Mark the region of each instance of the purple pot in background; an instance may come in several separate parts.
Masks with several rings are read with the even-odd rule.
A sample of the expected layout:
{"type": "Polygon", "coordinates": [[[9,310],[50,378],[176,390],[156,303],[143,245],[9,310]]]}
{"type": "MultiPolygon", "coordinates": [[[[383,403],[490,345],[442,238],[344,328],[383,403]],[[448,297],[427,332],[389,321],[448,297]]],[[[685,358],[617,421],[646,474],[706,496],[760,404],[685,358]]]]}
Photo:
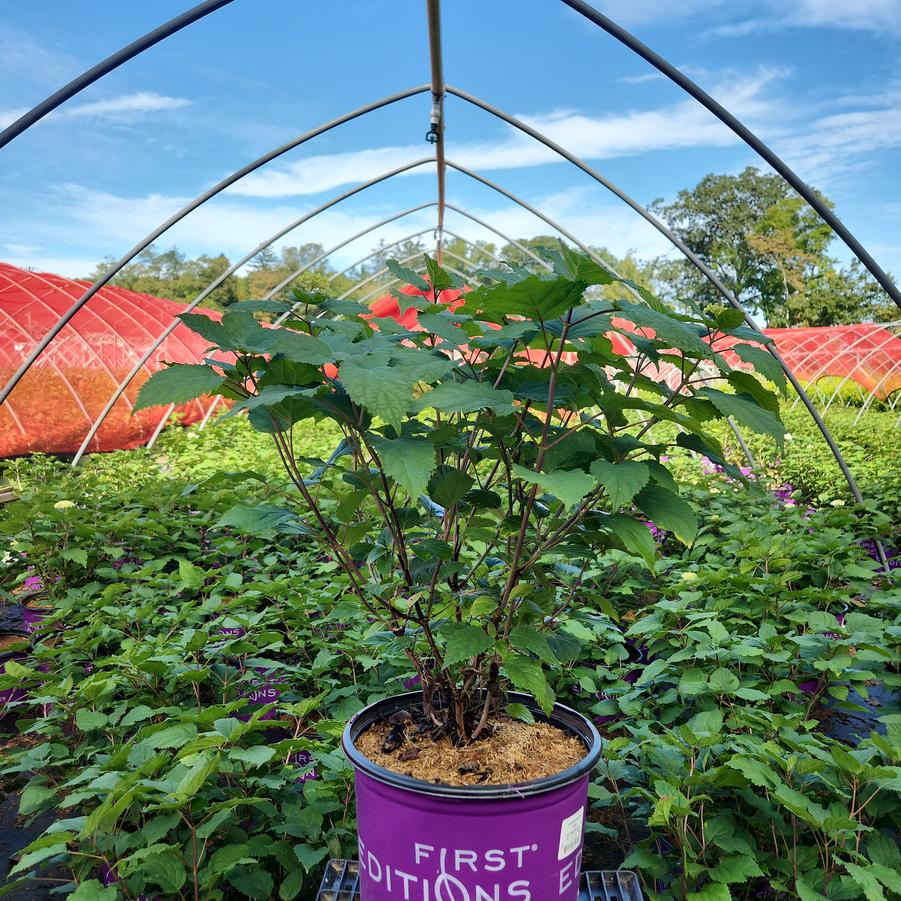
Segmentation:
{"type": "MultiPolygon", "coordinates": [[[[586,756],[574,766],[551,777],[511,786],[452,786],[429,783],[389,771],[369,761],[355,748],[354,741],[373,722],[419,702],[422,696],[415,691],[374,703],[352,718],[344,731],[342,747],[354,766],[358,824],[361,894],[365,901],[407,901],[414,898],[435,901],[470,901],[499,898],[509,901],[577,901],[589,775],[601,752],[600,736],[590,722],[571,709],[558,704],[548,721],[579,737],[585,744],[586,756]]],[[[529,696],[511,692],[510,699],[527,705],[538,719],[548,720],[529,696]]]]}

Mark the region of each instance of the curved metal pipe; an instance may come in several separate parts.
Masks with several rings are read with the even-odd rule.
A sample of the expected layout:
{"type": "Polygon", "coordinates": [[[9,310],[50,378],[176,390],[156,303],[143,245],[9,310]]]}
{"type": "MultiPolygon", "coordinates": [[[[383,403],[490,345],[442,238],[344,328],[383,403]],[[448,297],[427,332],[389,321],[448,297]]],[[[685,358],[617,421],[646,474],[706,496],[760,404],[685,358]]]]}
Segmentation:
{"type": "Polygon", "coordinates": [[[93,284],[60,318],[29,354],[0,393],[0,404],[6,399],[24,374],[60,331],[97,291],[107,283],[145,248],[191,212],[236,182],[287,152],[338,126],[371,112],[429,90],[429,86],[423,85],[402,91],[356,109],[316,128],[267,153],[233,173],[197,197],[143,239],[99,278],[93,284]]]}
{"type": "MultiPolygon", "coordinates": [[[[178,325],[181,320],[175,319],[145,352],[122,381],[95,421],[73,459],[72,466],[77,465],[100,426],[128,385],[164,340],[178,325]]],[[[336,196],[303,216],[292,224],[290,228],[295,228],[346,199],[397,174],[433,161],[430,156],[389,171],[336,196]]],[[[183,313],[191,312],[213,289],[215,282],[206,288],[185,307],[183,313]]],[[[234,271],[238,264],[234,264],[228,271],[234,271]]],[[[225,279],[221,276],[216,281],[220,283],[225,279]]],[[[279,234],[283,234],[286,230],[282,230],[279,234]]]]}
{"type": "Polygon", "coordinates": [[[730,112],[682,72],[623,28],[583,0],[561,0],[568,6],[605,31],[640,56],[705,107],[738,136],[771,166],[817,213],[834,231],[868,270],[900,309],[901,307],[901,291],[851,232],[819,196],[766,144],[730,112]]]}
{"type": "Polygon", "coordinates": [[[441,234],[444,226],[446,169],[444,133],[445,129],[444,114],[445,87],[442,50],[440,0],[426,0],[431,78],[432,107],[429,140],[433,139],[436,153],[437,193],[437,226],[438,236],[437,261],[441,264],[441,234]]]}
{"type": "Polygon", "coordinates": [[[62,104],[107,74],[147,49],[211,13],[229,4],[233,0],[207,0],[154,29],[87,70],[28,111],[0,132],[0,148],[4,147],[19,135],[62,104]]]}

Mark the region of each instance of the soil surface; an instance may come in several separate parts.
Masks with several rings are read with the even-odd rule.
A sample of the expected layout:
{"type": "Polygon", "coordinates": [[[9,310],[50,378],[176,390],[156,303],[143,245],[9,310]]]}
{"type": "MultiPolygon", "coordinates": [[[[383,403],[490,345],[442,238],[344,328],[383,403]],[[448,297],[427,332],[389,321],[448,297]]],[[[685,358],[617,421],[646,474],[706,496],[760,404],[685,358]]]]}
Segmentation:
{"type": "Polygon", "coordinates": [[[547,723],[528,724],[508,717],[499,716],[490,722],[491,734],[469,744],[455,746],[447,736],[435,739],[429,731],[424,731],[410,719],[408,723],[377,722],[356,739],[356,747],[371,761],[394,772],[432,783],[458,786],[519,784],[557,774],[581,760],[587,754],[583,742],[576,737],[547,723]]]}

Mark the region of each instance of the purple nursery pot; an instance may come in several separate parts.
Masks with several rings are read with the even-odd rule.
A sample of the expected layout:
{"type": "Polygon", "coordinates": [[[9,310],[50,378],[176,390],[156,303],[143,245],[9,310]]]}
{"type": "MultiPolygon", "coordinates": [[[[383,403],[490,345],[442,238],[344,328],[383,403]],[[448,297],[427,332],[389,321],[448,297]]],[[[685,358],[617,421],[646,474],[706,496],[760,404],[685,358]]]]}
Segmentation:
{"type": "Polygon", "coordinates": [[[511,692],[509,698],[529,707],[537,719],[548,721],[583,740],[587,755],[575,765],[553,776],[515,785],[451,786],[426,782],[389,771],[371,762],[356,749],[354,741],[373,722],[418,702],[422,695],[413,691],[369,705],[348,722],[341,745],[355,769],[361,898],[371,901],[577,901],[589,776],[599,757],[602,743],[592,723],[570,708],[556,704],[552,716],[546,717],[531,697],[511,692]]]}

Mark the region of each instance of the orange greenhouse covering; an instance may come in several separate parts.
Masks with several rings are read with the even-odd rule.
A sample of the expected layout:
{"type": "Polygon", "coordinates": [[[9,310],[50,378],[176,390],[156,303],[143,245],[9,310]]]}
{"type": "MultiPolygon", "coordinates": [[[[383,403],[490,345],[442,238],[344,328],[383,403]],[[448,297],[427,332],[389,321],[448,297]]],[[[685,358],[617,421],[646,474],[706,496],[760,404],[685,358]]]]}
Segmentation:
{"type": "MultiPolygon", "coordinates": [[[[73,318],[30,368],[0,409],[0,458],[31,452],[74,453],[120,382],[184,306],[180,304],[108,285],[99,291],[73,318]]],[[[0,383],[6,382],[36,344],[91,283],[22,269],[0,262],[0,383]]],[[[180,324],[150,358],[112,410],[87,449],[92,451],[132,448],[148,441],[167,410],[157,406],[132,416],[131,408],[142,383],[165,362],[197,363],[209,344],[180,324]]],[[[185,424],[202,418],[206,404],[195,401],[177,408],[185,424]]]]}
{"type": "Polygon", "coordinates": [[[848,378],[879,398],[884,399],[901,388],[901,339],[891,331],[878,323],[864,323],[853,325],[800,328],[771,328],[764,331],[775,340],[776,346],[796,376],[803,382],[813,382],[827,376],[848,378]]]}

